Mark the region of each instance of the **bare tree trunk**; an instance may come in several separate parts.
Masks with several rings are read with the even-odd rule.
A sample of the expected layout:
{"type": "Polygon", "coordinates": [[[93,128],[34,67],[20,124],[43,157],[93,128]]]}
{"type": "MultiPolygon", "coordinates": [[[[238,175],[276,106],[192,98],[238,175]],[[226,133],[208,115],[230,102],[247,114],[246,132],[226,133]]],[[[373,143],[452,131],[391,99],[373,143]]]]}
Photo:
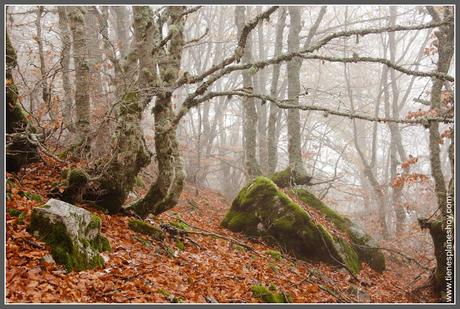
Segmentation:
{"type": "MultiPolygon", "coordinates": [[[[253,97],[243,97],[242,102],[244,114],[243,117],[245,159],[245,163],[249,178],[253,178],[261,174],[259,163],[257,161],[256,149],[257,141],[256,137],[257,133],[257,115],[255,105],[255,101],[253,97]]],[[[235,20],[238,30],[238,38],[244,26],[245,18],[245,6],[239,6],[235,8],[235,20]]],[[[249,34],[244,51],[242,58],[242,63],[250,63],[252,58],[251,51],[252,41],[249,37],[252,34],[249,34]]],[[[251,77],[248,71],[242,71],[243,83],[243,88],[247,89],[247,91],[253,91],[253,85],[251,77]]]]}
{"type": "MultiPolygon", "coordinates": [[[[261,104],[258,107],[258,149],[260,166],[262,174],[267,174],[268,168],[268,152],[267,129],[267,106],[265,101],[258,100],[261,104]]],[[[254,76],[254,80],[257,81],[254,85],[255,93],[266,94],[266,68],[258,71],[256,75],[254,76]]],[[[263,23],[259,23],[257,27],[258,39],[258,60],[263,60],[266,58],[265,51],[265,47],[264,40],[265,36],[264,32],[263,23]]],[[[258,7],[258,14],[262,13],[261,12],[261,7],[258,7]]]]}
{"type": "MultiPolygon", "coordinates": [[[[277,149],[278,145],[278,141],[276,137],[276,128],[280,111],[274,102],[270,102],[270,107],[268,125],[268,138],[267,142],[268,154],[268,167],[267,174],[273,174],[276,170],[278,159],[278,153],[277,149]]],[[[276,25],[275,48],[273,57],[276,57],[281,54],[283,45],[283,33],[285,25],[286,17],[286,11],[284,8],[280,8],[278,12],[278,20],[276,25]]],[[[278,90],[278,83],[280,72],[281,65],[278,63],[273,65],[273,69],[270,92],[270,96],[276,97],[278,90]]]]}
{"type": "MultiPolygon", "coordinates": [[[[36,34],[35,39],[37,43],[40,63],[40,67],[41,81],[40,81],[42,92],[42,97],[43,101],[48,107],[48,112],[51,119],[54,120],[55,116],[51,104],[50,89],[49,89],[46,64],[45,59],[43,42],[42,35],[42,27],[41,23],[44,10],[44,6],[38,6],[37,11],[35,23],[36,29],[36,34]]],[[[33,112],[32,110],[29,112],[33,112]]]]}
{"type": "MultiPolygon", "coordinates": [[[[130,209],[140,216],[145,217],[150,214],[157,215],[175,206],[178,200],[183,188],[185,177],[182,159],[179,152],[179,147],[176,135],[176,130],[165,130],[171,122],[175,115],[174,113],[172,99],[172,92],[166,91],[157,96],[153,111],[155,120],[155,142],[156,156],[158,163],[159,173],[157,181],[151,186],[146,196],[132,205],[130,209]]],[[[169,28],[175,29],[172,35],[168,50],[168,54],[164,55],[166,61],[160,65],[160,74],[163,85],[167,88],[175,82],[179,75],[180,66],[182,51],[184,44],[183,30],[185,21],[182,14],[186,8],[182,6],[171,6],[166,8],[166,18],[169,28]]],[[[144,16],[140,10],[144,10],[144,7],[133,7],[138,16],[144,16]]]]}
{"type": "Polygon", "coordinates": [[[103,61],[102,56],[102,49],[100,45],[99,34],[99,27],[95,27],[98,23],[98,16],[95,11],[97,7],[88,7],[85,16],[85,21],[87,37],[87,46],[89,54],[88,62],[91,81],[90,88],[90,95],[92,104],[92,108],[105,108],[105,97],[100,70],[103,61]]]}
{"type": "Polygon", "coordinates": [[[70,59],[71,39],[71,35],[69,27],[69,23],[67,15],[65,6],[58,6],[59,24],[60,33],[59,33],[61,41],[62,46],[61,53],[61,67],[62,81],[64,93],[63,102],[63,117],[65,125],[69,131],[73,131],[73,112],[72,107],[73,103],[72,96],[72,92],[69,75],[70,69],[70,59]]]}
{"type": "Polygon", "coordinates": [[[78,133],[78,139],[76,145],[75,153],[81,156],[85,153],[89,152],[90,148],[90,142],[89,138],[91,118],[90,115],[90,98],[89,94],[90,86],[89,81],[90,76],[88,58],[88,51],[85,27],[85,18],[86,10],[82,7],[69,7],[68,14],[70,22],[70,27],[73,38],[73,47],[75,71],[76,88],[75,91],[75,102],[77,114],[76,125],[76,129],[78,133]]]}
{"type": "Polygon", "coordinates": [[[121,57],[119,58],[123,59],[127,56],[129,47],[129,26],[126,26],[131,24],[127,7],[123,6],[115,6],[110,8],[112,8],[115,14],[116,21],[115,25],[115,29],[117,37],[117,44],[119,47],[121,57]]]}
{"type": "MultiPolygon", "coordinates": [[[[301,175],[306,175],[307,173],[303,164],[301,146],[300,119],[300,114],[298,109],[289,109],[287,121],[288,127],[288,152],[290,169],[296,171],[296,174],[301,175]]],[[[300,71],[302,63],[301,59],[297,58],[293,58],[287,65],[288,83],[288,99],[292,101],[291,105],[299,105],[300,83],[300,71]]],[[[299,34],[301,30],[301,7],[288,7],[290,18],[290,23],[288,39],[288,52],[295,52],[299,50],[299,34]]]]}

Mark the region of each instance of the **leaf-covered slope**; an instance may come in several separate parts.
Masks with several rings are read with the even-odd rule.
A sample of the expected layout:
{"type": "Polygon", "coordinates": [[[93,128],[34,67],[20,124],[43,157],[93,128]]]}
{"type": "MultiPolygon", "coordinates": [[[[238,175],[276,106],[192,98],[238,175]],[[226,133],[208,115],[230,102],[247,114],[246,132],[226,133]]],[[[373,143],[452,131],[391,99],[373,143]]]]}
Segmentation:
{"type": "Polygon", "coordinates": [[[254,253],[228,241],[201,235],[190,235],[181,240],[168,237],[162,242],[154,240],[132,231],[128,228],[128,222],[134,218],[118,215],[112,216],[80,204],[102,218],[102,233],[109,239],[113,251],[103,254],[107,261],[103,269],[67,273],[63,267],[41,261],[43,257],[49,254],[49,248],[43,243],[38,241],[25,230],[30,218],[32,208],[41,205],[50,189],[62,180],[60,174],[64,166],[58,162],[40,163],[31,164],[21,175],[7,174],[6,253],[6,299],[8,303],[27,302],[164,302],[179,301],[197,303],[215,300],[219,302],[262,302],[252,290],[259,285],[276,288],[276,293],[287,293],[294,302],[348,302],[365,301],[357,296],[358,290],[368,294],[371,302],[436,302],[428,288],[416,294],[409,294],[403,290],[413,279],[409,276],[400,276],[402,272],[419,273],[409,265],[389,264],[390,270],[379,275],[364,264],[359,276],[363,284],[357,283],[348,272],[339,271],[336,267],[324,263],[295,260],[289,256],[277,253],[273,247],[248,239],[242,235],[223,229],[219,225],[229,208],[228,202],[220,195],[208,190],[200,190],[196,196],[194,187],[186,187],[176,208],[161,215],[156,221],[174,223],[181,219],[194,227],[236,239],[253,248],[254,253]]]}

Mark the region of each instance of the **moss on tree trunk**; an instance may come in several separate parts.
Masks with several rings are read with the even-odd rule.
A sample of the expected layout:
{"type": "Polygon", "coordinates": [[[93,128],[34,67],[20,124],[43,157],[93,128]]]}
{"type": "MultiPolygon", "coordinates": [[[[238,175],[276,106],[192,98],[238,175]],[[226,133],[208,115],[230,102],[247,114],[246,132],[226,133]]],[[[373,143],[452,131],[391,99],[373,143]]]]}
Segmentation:
{"type": "Polygon", "coordinates": [[[7,31],[6,36],[6,98],[6,146],[6,170],[9,172],[17,172],[24,165],[39,160],[39,156],[37,150],[37,146],[30,141],[29,134],[34,133],[34,130],[27,119],[27,114],[18,102],[18,90],[13,80],[12,69],[17,66],[16,57],[16,53],[11,43],[9,36],[7,31]]]}

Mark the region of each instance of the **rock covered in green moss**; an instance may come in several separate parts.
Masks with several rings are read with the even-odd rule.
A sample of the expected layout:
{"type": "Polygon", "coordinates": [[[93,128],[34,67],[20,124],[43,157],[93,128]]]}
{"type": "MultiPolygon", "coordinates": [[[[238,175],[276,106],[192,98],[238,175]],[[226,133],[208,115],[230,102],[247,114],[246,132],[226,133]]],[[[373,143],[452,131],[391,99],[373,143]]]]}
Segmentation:
{"type": "Polygon", "coordinates": [[[313,194],[304,189],[293,189],[294,194],[309,206],[318,210],[331,222],[340,230],[348,235],[352,241],[351,245],[358,254],[360,260],[367,263],[370,267],[376,271],[381,272],[385,270],[385,259],[383,253],[378,249],[378,243],[360,227],[347,218],[344,217],[326,205],[313,194]]]}
{"type": "Polygon", "coordinates": [[[241,232],[250,236],[258,236],[287,250],[298,257],[323,261],[331,263],[344,265],[351,271],[355,273],[359,272],[360,266],[359,260],[355,251],[346,241],[332,234],[320,224],[313,221],[306,211],[293,201],[285,194],[269,179],[265,177],[258,177],[241,190],[237,198],[233,201],[232,206],[222,222],[222,226],[236,232],[241,232]]]}
{"type": "Polygon", "coordinates": [[[130,229],[138,233],[140,233],[151,237],[155,239],[160,241],[164,239],[165,237],[164,233],[163,232],[160,228],[154,226],[144,221],[134,219],[129,221],[128,225],[130,229]]]}
{"type": "Polygon", "coordinates": [[[111,249],[109,242],[101,233],[101,218],[84,209],[55,199],[51,199],[42,207],[37,207],[32,210],[31,222],[27,229],[33,235],[50,245],[51,249],[51,253],[56,263],[65,265],[68,271],[73,270],[79,271],[104,266],[104,261],[99,253],[103,251],[110,251],[111,249]]]}

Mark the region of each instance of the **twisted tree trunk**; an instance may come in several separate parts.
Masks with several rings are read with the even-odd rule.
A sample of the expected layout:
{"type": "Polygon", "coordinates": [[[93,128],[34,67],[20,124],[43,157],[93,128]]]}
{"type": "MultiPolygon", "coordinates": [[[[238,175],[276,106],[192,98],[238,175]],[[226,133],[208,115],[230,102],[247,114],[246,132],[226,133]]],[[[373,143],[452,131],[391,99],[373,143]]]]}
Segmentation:
{"type": "MultiPolygon", "coordinates": [[[[166,130],[169,126],[174,118],[175,114],[173,108],[172,95],[172,91],[165,91],[157,97],[153,111],[155,122],[155,146],[159,172],[157,180],[150,188],[147,194],[143,198],[128,208],[140,216],[145,217],[150,214],[157,215],[175,206],[182,191],[184,183],[185,175],[182,159],[180,155],[178,142],[176,136],[176,130],[166,130]]],[[[181,57],[184,44],[184,38],[183,31],[185,20],[184,22],[183,13],[186,7],[180,6],[169,6],[166,11],[166,15],[165,19],[169,20],[168,25],[172,35],[167,55],[162,55],[166,61],[159,65],[160,69],[160,79],[166,89],[173,84],[179,76],[181,57]]]]}

